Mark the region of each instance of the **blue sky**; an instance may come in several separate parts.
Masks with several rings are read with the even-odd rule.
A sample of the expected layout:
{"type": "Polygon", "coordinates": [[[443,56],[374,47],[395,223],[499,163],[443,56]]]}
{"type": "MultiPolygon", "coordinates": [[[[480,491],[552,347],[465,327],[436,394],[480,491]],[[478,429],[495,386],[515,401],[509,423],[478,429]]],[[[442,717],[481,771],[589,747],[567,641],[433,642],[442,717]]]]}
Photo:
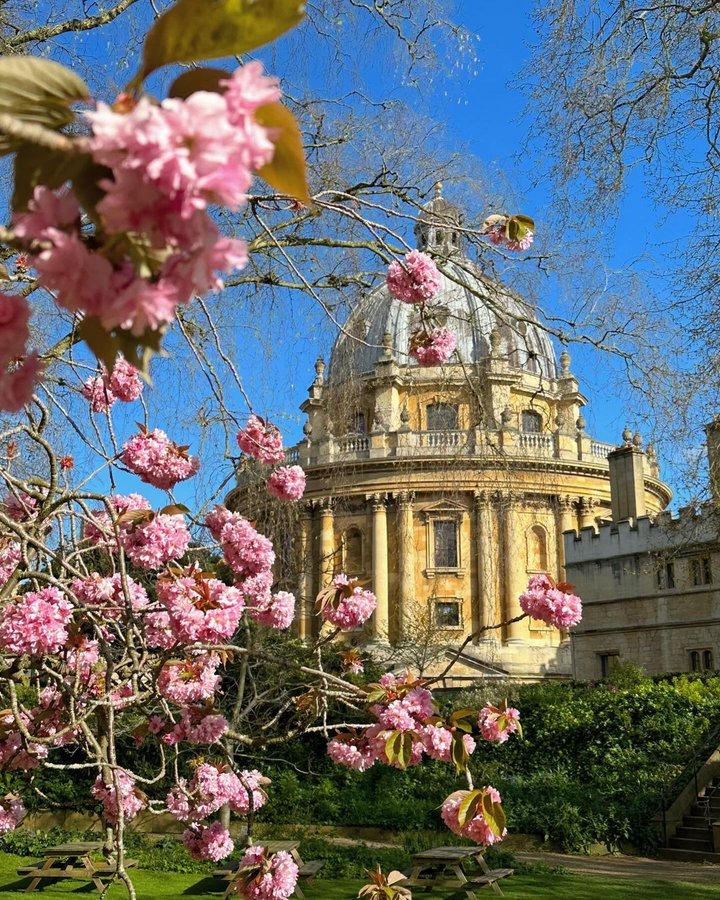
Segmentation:
{"type": "MultiPolygon", "coordinates": [[[[362,76],[375,96],[399,99],[445,123],[447,151],[465,147],[491,171],[501,170],[512,186],[524,212],[535,218],[541,234],[544,214],[551,197],[545,183],[536,183],[536,159],[519,154],[532,120],[522,116],[528,100],[520,74],[529,57],[535,30],[530,16],[531,2],[510,4],[458,3],[460,22],[479,36],[477,65],[464,64],[452,77],[438,77],[417,87],[404,85],[397,69],[375,66],[371,50],[360,62],[362,76]]],[[[247,387],[260,412],[269,412],[281,423],[290,439],[300,438],[302,419],[297,409],[313,376],[314,357],[329,350],[329,329],[309,334],[302,303],[270,321],[249,321],[247,333],[234,335],[247,346],[246,363],[247,387]],[[269,342],[270,327],[281,323],[282,327],[269,342]]],[[[608,224],[602,253],[609,270],[620,269],[632,262],[638,272],[650,274],[657,266],[658,244],[665,253],[679,237],[679,223],[656,225],[656,212],[647,199],[640,176],[632,177],[623,200],[619,220],[608,224]]],[[[573,367],[590,402],[586,412],[589,431],[601,440],[617,441],[626,421],[635,428],[634,412],[626,406],[614,383],[618,370],[616,361],[573,346],[573,367]]],[[[104,99],[109,99],[131,74],[134,61],[121,49],[130,37],[122,21],[96,34],[84,43],[83,59],[89,73],[110,59],[104,99]]],[[[270,68],[283,75],[283,42],[277,50],[264,54],[270,68]]],[[[309,78],[322,82],[322,71],[310,55],[307,60],[309,78]]],[[[556,282],[549,282],[542,306],[554,309],[556,282]]],[[[182,396],[182,384],[175,386],[178,402],[182,396]]],[[[666,478],[673,471],[665,467],[666,478]]]]}

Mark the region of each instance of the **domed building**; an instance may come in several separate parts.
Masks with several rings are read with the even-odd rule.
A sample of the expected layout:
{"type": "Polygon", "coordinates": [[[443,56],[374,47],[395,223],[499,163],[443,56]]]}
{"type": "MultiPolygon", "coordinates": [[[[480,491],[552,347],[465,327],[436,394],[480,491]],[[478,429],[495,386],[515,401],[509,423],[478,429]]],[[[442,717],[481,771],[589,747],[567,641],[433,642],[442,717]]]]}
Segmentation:
{"type": "MultiPolygon", "coordinates": [[[[318,626],[312,610],[316,594],[338,571],[357,576],[376,593],[378,608],[365,630],[345,635],[353,643],[397,644],[431,639],[459,655],[451,673],[451,684],[483,675],[529,679],[571,673],[568,635],[535,621],[513,621],[521,612],[518,599],[533,572],[563,576],[563,531],[592,527],[611,514],[609,452],[615,448],[587,434],[582,409],[587,403],[570,369],[570,354],[562,352],[558,363],[552,342],[531,307],[506,287],[488,277],[462,252],[460,212],[437,191],[415,225],[417,247],[433,256],[442,272],[442,289],[432,302],[434,320],[448,325],[457,336],[457,350],[447,365],[422,368],[408,355],[409,340],[418,323],[418,308],[394,299],[383,284],[358,302],[336,341],[327,366],[318,358],[308,398],[301,407],[306,416],[305,439],[289,454],[308,474],[297,548],[302,564],[298,588],[300,636],[311,637],[318,626]]],[[[642,469],[617,476],[638,480],[646,513],[655,514],[667,506],[672,493],[660,480],[652,452],[636,454],[642,469]]]]}

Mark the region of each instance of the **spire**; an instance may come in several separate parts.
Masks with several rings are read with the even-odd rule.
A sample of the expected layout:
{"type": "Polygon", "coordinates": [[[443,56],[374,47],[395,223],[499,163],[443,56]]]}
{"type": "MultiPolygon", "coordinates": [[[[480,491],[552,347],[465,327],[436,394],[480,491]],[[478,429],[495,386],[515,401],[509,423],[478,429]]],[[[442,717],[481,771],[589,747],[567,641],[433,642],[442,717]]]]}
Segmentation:
{"type": "Polygon", "coordinates": [[[445,199],[442,195],[443,186],[441,182],[436,182],[434,186],[434,196],[424,207],[418,218],[414,231],[419,249],[435,256],[446,257],[460,254],[461,238],[462,214],[460,209],[445,199]]]}

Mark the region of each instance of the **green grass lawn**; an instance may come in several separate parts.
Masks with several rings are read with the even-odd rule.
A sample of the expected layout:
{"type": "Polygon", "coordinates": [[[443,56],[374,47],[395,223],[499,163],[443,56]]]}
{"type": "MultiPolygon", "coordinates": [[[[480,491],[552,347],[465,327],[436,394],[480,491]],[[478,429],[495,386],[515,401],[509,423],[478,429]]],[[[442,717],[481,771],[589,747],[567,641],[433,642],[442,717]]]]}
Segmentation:
{"type": "MultiPolygon", "coordinates": [[[[640,882],[568,874],[564,875],[532,875],[514,876],[502,882],[502,890],[509,900],[624,900],[720,900],[720,885],[682,884],[656,881],[640,882]]],[[[202,876],[136,870],[132,874],[140,900],[198,900],[202,898],[221,898],[222,884],[202,876]]],[[[24,889],[28,882],[17,877],[15,869],[26,862],[17,857],[0,853],[0,900],[20,900],[28,897],[24,889]]],[[[307,900],[354,900],[361,881],[319,881],[305,890],[307,900]]],[[[85,885],[78,881],[68,881],[61,884],[48,885],[36,892],[36,896],[52,900],[60,900],[75,896],[86,897],[98,896],[91,885],[85,885]]],[[[465,894],[456,892],[415,893],[416,898],[447,900],[451,897],[464,898],[465,894]]],[[[113,886],[108,893],[109,900],[122,900],[126,893],[123,887],[113,886]]],[[[497,896],[485,887],[478,895],[488,899],[497,896]]]]}

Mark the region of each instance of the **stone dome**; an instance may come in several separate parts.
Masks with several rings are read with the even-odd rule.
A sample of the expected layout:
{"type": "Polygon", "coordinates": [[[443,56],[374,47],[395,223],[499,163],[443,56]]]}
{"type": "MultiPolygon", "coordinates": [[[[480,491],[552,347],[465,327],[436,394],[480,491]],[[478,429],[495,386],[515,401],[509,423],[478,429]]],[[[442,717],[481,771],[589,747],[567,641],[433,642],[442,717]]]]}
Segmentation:
{"type": "MultiPolygon", "coordinates": [[[[509,367],[550,379],[556,379],[558,370],[554,348],[546,331],[540,327],[532,308],[503,285],[488,278],[462,253],[458,230],[461,219],[460,211],[437,193],[421,213],[415,231],[420,249],[436,257],[442,272],[442,289],[431,304],[457,336],[457,354],[465,365],[476,364],[490,355],[490,335],[495,332],[497,337],[496,355],[505,360],[509,367]]],[[[372,372],[377,362],[390,351],[401,366],[417,366],[407,352],[410,336],[417,326],[418,313],[417,307],[395,300],[384,283],[361,300],[350,315],[332,350],[327,378],[336,384],[372,372]]]]}

